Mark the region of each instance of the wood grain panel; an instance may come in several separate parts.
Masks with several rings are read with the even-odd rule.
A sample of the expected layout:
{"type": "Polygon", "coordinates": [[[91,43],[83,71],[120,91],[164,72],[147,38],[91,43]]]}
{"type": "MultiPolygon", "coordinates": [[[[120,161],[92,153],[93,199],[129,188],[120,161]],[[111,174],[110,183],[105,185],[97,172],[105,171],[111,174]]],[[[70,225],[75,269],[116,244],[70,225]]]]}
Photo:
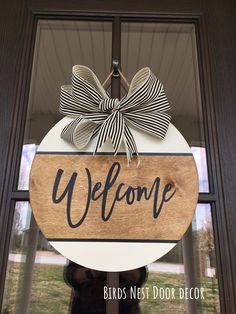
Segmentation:
{"type": "Polygon", "coordinates": [[[30,192],[30,201],[38,224],[47,238],[66,239],[70,238],[77,239],[96,239],[171,240],[179,240],[191,222],[198,198],[198,183],[195,163],[191,155],[183,156],[170,155],[166,156],[149,155],[141,156],[141,164],[138,168],[134,160],[128,168],[127,165],[126,156],[88,155],[70,155],[40,154],[35,157],[31,173],[30,192]],[[88,201],[90,202],[86,217],[80,225],[72,228],[68,223],[67,214],[67,205],[68,195],[59,203],[55,204],[52,200],[53,188],[58,169],[62,169],[64,171],[61,177],[56,197],[60,197],[72,177],[73,173],[77,173],[72,196],[70,217],[72,224],[77,224],[83,215],[88,201]],[[112,214],[106,222],[102,218],[102,204],[104,204],[106,219],[114,201],[115,203],[112,214]],[[154,219],[153,207],[160,209],[159,215],[154,219]],[[110,181],[106,179],[109,171],[112,166],[114,167],[110,181]],[[163,192],[168,183],[172,186],[167,193],[163,192]],[[95,195],[93,200],[88,197],[89,192],[95,195]],[[140,190],[146,186],[146,196],[140,190]],[[91,175],[91,187],[89,187],[89,179],[91,175]],[[155,207],[155,194],[158,200],[155,207]],[[118,164],[121,168],[118,174],[118,164]],[[107,180],[107,185],[108,189],[104,187],[107,180]]]}

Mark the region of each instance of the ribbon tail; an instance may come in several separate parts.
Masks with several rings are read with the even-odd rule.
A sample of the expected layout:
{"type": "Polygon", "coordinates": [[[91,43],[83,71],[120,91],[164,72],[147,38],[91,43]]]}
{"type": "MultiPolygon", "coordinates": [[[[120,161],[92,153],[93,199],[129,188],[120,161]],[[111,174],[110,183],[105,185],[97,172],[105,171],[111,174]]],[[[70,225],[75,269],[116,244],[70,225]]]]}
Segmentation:
{"type": "Polygon", "coordinates": [[[122,115],[122,114],[117,111],[116,111],[110,115],[104,122],[101,126],[101,127],[98,134],[97,141],[94,152],[94,155],[102,145],[106,142],[108,138],[110,138],[113,146],[114,148],[114,155],[116,155],[118,151],[121,144],[124,132],[124,119],[122,115]]]}
{"type": "Polygon", "coordinates": [[[125,124],[123,116],[120,112],[116,111],[115,114],[115,123],[114,123],[112,132],[110,136],[114,150],[114,155],[115,157],[120,147],[122,140],[124,136],[124,130],[125,124]]]}
{"type": "Polygon", "coordinates": [[[124,130],[124,141],[126,149],[126,153],[127,157],[128,167],[130,164],[133,156],[135,153],[138,159],[137,168],[140,164],[140,161],[137,147],[133,136],[128,126],[125,123],[124,130]]]}

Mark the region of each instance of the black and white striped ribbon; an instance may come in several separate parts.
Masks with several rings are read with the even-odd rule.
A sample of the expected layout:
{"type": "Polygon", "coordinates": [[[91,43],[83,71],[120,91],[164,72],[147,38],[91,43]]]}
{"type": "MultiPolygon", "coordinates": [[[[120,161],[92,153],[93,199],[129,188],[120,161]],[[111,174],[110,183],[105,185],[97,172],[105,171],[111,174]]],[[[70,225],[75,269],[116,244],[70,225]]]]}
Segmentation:
{"type": "Polygon", "coordinates": [[[72,68],[72,85],[65,85],[61,87],[60,108],[61,113],[70,117],[75,118],[62,130],[61,137],[67,141],[74,144],[78,149],[84,148],[93,137],[97,136],[96,146],[94,152],[96,153],[109,137],[114,148],[114,155],[116,155],[122,142],[125,144],[128,162],[130,162],[134,154],[138,155],[137,146],[128,125],[133,126],[143,131],[153,135],[161,139],[165,137],[171,118],[166,112],[171,109],[162,84],[155,76],[148,67],[141,69],[134,77],[132,81],[127,95],[120,100],[110,98],[102,86],[100,82],[92,70],[84,66],[77,65],[72,68]]]}

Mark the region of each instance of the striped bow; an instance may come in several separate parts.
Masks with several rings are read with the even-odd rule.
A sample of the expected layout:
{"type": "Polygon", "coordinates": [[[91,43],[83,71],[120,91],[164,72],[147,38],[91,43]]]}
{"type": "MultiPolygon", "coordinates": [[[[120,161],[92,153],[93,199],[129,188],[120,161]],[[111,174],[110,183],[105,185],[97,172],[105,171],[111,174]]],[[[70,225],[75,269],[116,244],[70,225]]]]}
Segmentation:
{"type": "Polygon", "coordinates": [[[78,149],[84,148],[92,138],[97,137],[94,153],[110,138],[114,149],[114,155],[116,155],[123,140],[125,145],[128,162],[129,164],[134,154],[138,155],[137,147],[129,126],[135,127],[143,131],[156,136],[161,139],[165,137],[170,121],[170,116],[166,112],[170,107],[162,85],[148,67],[144,68],[137,72],[132,81],[129,88],[128,94],[120,100],[110,98],[104,89],[96,76],[88,67],[77,65],[72,68],[72,85],[65,85],[61,87],[60,108],[60,113],[75,118],[62,130],[61,137],[67,141],[74,144],[78,149]]]}

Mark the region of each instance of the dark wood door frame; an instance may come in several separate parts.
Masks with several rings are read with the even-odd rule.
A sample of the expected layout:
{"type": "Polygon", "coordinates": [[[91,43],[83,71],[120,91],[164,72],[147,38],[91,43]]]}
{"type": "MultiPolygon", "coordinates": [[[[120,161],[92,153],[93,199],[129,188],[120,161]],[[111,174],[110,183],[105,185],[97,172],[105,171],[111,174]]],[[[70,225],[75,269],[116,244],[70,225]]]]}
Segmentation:
{"type": "Polygon", "coordinates": [[[236,80],[236,41],[235,37],[236,29],[236,9],[234,1],[219,1],[207,0],[203,3],[196,0],[174,2],[167,0],[160,2],[148,0],[144,1],[91,1],[55,0],[51,1],[33,0],[12,0],[1,5],[0,22],[0,36],[1,40],[0,59],[0,162],[0,228],[1,232],[0,265],[1,269],[0,282],[0,299],[2,300],[7,262],[9,243],[14,212],[14,205],[17,200],[28,200],[28,192],[16,192],[16,186],[25,124],[35,36],[38,19],[93,19],[112,20],[114,16],[120,16],[122,20],[142,21],[146,19],[155,21],[195,23],[198,47],[199,65],[206,139],[209,150],[207,155],[211,177],[209,194],[200,194],[199,201],[205,203],[210,202],[214,211],[213,222],[216,248],[221,307],[222,313],[234,313],[236,306],[236,284],[235,280],[236,266],[234,262],[236,255],[236,212],[235,208],[236,200],[236,164],[235,160],[236,152],[236,138],[235,125],[236,107],[234,103],[236,98],[235,84],[236,80]]]}

